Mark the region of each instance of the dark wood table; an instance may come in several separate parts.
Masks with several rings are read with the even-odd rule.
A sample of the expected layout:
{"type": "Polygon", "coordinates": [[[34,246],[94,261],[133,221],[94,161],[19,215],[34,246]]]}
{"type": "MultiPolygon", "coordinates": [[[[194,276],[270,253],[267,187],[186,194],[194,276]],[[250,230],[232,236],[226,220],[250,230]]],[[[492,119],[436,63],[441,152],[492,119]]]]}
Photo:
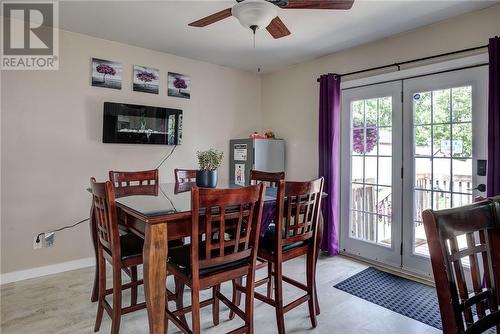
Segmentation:
{"type": "MultiPolygon", "coordinates": [[[[164,334],[166,298],[166,263],[168,249],[167,245],[169,240],[177,240],[190,235],[191,229],[191,197],[190,186],[183,189],[176,188],[175,183],[165,183],[159,185],[158,195],[137,195],[121,197],[116,199],[119,221],[135,234],[144,239],[143,256],[144,261],[143,270],[144,285],[150,333],[159,334],[164,334]]],[[[93,215],[94,211],[91,207],[90,224],[91,234],[97,261],[97,232],[93,215]]],[[[265,200],[266,204],[275,203],[276,199],[276,189],[267,188],[265,200]]],[[[96,266],[94,284],[91,301],[97,301],[98,293],[97,284],[98,266],[96,266]]],[[[317,253],[319,253],[323,228],[322,219],[320,219],[317,243],[317,253]]],[[[233,188],[238,186],[222,181],[218,181],[218,188],[233,188]]],[[[202,232],[203,227],[199,226],[202,232]]]]}

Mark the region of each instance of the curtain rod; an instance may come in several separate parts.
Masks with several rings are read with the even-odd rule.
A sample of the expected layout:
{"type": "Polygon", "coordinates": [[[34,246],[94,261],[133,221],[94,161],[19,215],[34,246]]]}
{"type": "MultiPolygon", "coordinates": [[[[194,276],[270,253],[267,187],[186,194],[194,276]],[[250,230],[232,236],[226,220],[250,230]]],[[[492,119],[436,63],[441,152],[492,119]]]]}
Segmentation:
{"type": "MultiPolygon", "coordinates": [[[[399,71],[401,65],[405,65],[411,63],[423,61],[432,59],[437,58],[463,53],[479,50],[488,47],[488,45],[484,45],[480,46],[449,52],[431,56],[409,60],[408,61],[398,62],[391,64],[374,67],[356,71],[346,73],[342,74],[335,74],[339,77],[347,76],[381,69],[393,67],[398,67],[399,71]]],[[[320,78],[316,79],[319,83],[320,78]]]]}

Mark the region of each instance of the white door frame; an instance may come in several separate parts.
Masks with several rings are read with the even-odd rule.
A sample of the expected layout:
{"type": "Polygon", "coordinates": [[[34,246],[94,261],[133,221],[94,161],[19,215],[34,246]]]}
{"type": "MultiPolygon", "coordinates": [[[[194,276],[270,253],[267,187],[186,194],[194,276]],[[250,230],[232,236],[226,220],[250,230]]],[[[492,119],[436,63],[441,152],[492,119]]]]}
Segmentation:
{"type": "MultiPolygon", "coordinates": [[[[472,182],[474,187],[481,183],[486,183],[486,177],[477,175],[477,159],[487,159],[487,128],[488,70],[487,66],[477,67],[421,77],[412,79],[404,80],[403,100],[405,104],[403,108],[404,140],[403,154],[404,162],[403,193],[403,240],[402,268],[421,276],[432,277],[432,270],[429,257],[413,253],[414,227],[413,229],[414,201],[413,193],[414,177],[413,148],[413,95],[418,92],[436,90],[467,85],[472,85],[472,130],[473,134],[472,151],[472,182]]],[[[483,194],[473,191],[473,198],[483,194]]]]}
{"type": "Polygon", "coordinates": [[[341,210],[340,214],[341,222],[349,222],[342,225],[350,227],[351,193],[351,156],[352,146],[350,102],[355,100],[391,96],[392,100],[392,171],[392,211],[391,234],[391,248],[381,245],[357,239],[351,237],[348,228],[341,228],[341,248],[344,252],[393,266],[400,267],[401,263],[400,247],[401,243],[401,203],[402,190],[400,170],[402,163],[402,143],[400,139],[402,135],[402,115],[401,92],[401,81],[356,88],[342,90],[341,135],[341,157],[340,165],[341,173],[340,192],[341,210]]]}

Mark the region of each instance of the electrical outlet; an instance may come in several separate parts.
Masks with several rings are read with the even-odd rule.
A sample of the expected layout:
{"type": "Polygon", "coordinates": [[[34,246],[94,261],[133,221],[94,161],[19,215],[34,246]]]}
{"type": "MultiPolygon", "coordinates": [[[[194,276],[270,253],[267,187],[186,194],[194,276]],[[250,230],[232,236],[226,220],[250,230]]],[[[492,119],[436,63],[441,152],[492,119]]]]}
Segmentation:
{"type": "Polygon", "coordinates": [[[55,233],[53,232],[49,232],[51,233],[45,233],[44,236],[44,245],[42,245],[46,248],[53,246],[55,241],[55,233]]]}
{"type": "Polygon", "coordinates": [[[40,234],[42,235],[36,236],[34,236],[33,241],[33,249],[41,249],[43,246],[44,234],[40,234]],[[37,239],[38,236],[38,240],[37,239]]]}

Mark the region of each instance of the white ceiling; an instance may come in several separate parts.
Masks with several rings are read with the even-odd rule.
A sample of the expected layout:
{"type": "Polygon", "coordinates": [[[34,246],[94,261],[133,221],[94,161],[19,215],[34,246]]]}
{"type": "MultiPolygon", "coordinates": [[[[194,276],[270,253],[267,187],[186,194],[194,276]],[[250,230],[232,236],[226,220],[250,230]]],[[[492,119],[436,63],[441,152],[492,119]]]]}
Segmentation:
{"type": "Polygon", "coordinates": [[[372,41],[468,12],[494,5],[500,1],[377,1],[357,0],[351,10],[289,10],[279,9],[279,15],[292,33],[290,36],[275,41],[265,30],[257,31],[256,50],[252,46],[252,38],[250,30],[244,29],[234,16],[204,28],[187,27],[188,23],[218,11],[232,6],[237,1],[187,1],[60,1],[60,25],[63,29],[212,63],[256,72],[259,67],[263,73],[272,71],[350,47],[372,41]]]}

